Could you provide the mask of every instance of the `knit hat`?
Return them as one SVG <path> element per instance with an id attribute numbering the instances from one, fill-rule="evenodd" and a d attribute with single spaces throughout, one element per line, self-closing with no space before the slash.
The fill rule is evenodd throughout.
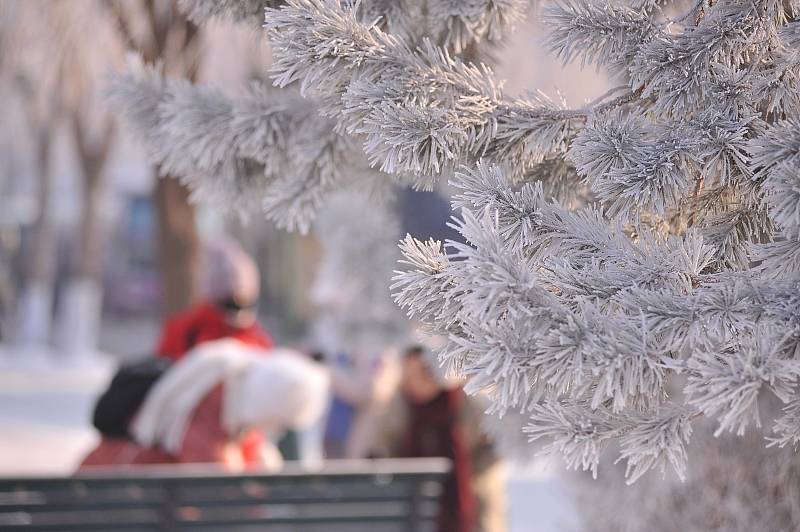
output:
<path id="1" fill-rule="evenodd" d="M 229 238 L 221 238 L 208 245 L 206 256 L 203 281 L 204 296 L 213 301 L 222 301 L 235 296 L 243 302 L 251 302 L 257 299 L 260 281 L 258 268 L 254 260 L 233 240 Z"/>

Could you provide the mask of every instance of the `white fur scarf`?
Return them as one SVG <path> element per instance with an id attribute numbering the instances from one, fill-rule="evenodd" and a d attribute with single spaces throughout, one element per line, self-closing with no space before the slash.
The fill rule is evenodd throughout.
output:
<path id="1" fill-rule="evenodd" d="M 232 438 L 247 427 L 280 430 L 290 427 L 297 428 L 309 425 L 321 416 L 325 408 L 329 386 L 329 375 L 322 367 L 301 354 L 285 349 L 275 349 L 270 356 L 263 356 L 263 349 L 247 345 L 235 339 L 223 339 L 198 345 L 165 373 L 150 390 L 131 427 L 131 432 L 135 440 L 142 445 L 160 448 L 171 454 L 179 454 L 190 419 L 199 402 L 219 383 L 223 383 L 222 427 Z"/>
<path id="2" fill-rule="evenodd" d="M 260 356 L 254 352 L 254 348 L 232 338 L 199 344 L 164 374 L 149 391 L 131 427 L 131 432 L 135 440 L 142 445 L 160 448 L 172 454 L 179 452 L 192 414 L 201 400 L 218 384 L 223 383 L 223 411 L 221 421 L 224 429 L 230 434 L 236 434 L 235 408 L 225 407 L 238 402 L 225 397 L 238 388 L 234 381 Z"/>

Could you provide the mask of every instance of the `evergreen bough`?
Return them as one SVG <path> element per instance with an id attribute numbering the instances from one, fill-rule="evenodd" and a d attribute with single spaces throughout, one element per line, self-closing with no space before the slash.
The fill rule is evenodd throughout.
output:
<path id="1" fill-rule="evenodd" d="M 466 242 L 402 241 L 405 267 L 395 276 L 395 300 L 430 333 L 448 337 L 439 359 L 469 379 L 468 391 L 488 390 L 498 412 L 525 412 L 529 439 L 545 441 L 544 452 L 562 455 L 569 466 L 596 471 L 603 449 L 617 442 L 631 482 L 651 468 L 685 470 L 693 419 L 703 416 L 715 419 L 718 432 L 744 433 L 750 425 L 772 424 L 769 445 L 796 446 L 800 441 L 800 274 L 800 29 L 798 0 L 664 2 L 649 0 L 610 3 L 581 0 L 542 2 L 536 13 L 548 29 L 545 46 L 565 63 L 577 61 L 605 72 L 618 86 L 576 110 L 533 93 L 511 98 L 488 66 L 496 46 L 528 12 L 527 0 L 340 1 L 336 0 L 241 1 L 184 0 L 183 7 L 198 21 L 222 14 L 254 24 L 266 8 L 265 26 L 274 56 L 275 89 L 257 88 L 241 102 L 230 101 L 211 89 L 164 81 L 155 69 L 130 70 L 111 89 L 113 104 L 148 144 L 153 158 L 169 171 L 185 175 L 199 195 L 237 211 L 258 200 L 268 215 L 285 227 L 305 230 L 332 190 L 368 184 L 385 191 L 397 184 L 431 188 L 446 180 L 458 189 L 451 201 L 461 215 L 453 222 Z M 759 396 L 774 395 L 784 404 L 783 412 L 762 421 L 759 415 Z"/>

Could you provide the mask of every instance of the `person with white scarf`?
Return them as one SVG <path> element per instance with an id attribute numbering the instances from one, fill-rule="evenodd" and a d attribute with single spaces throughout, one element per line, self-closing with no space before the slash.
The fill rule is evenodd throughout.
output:
<path id="1" fill-rule="evenodd" d="M 82 463 L 81 468 L 100 465 L 127 465 L 157 463 L 214 462 L 223 464 L 234 471 L 251 464 L 275 469 L 282 463 L 277 449 L 267 441 L 261 451 L 258 463 L 254 464 L 252 458 L 243 455 L 241 442 L 255 431 L 278 434 L 289 428 L 300 429 L 309 426 L 324 414 L 330 379 L 326 369 L 301 353 L 287 349 L 278 348 L 271 350 L 270 356 L 254 356 L 254 351 L 264 349 L 245 344 L 235 339 L 223 339 L 200 344 L 174 365 L 154 384 L 130 425 L 132 440 L 103 439 L 100 444 Z"/>

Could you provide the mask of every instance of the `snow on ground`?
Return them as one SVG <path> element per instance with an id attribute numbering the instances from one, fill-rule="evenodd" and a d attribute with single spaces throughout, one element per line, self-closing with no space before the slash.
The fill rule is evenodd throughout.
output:
<path id="1" fill-rule="evenodd" d="M 533 468 L 524 468 L 513 471 L 509 476 L 508 487 L 509 508 L 508 513 L 509 532 L 582 532 L 576 505 L 567 483 L 559 477 L 552 467 L 544 469 L 538 466 Z"/>
<path id="2" fill-rule="evenodd" d="M 100 358 L 91 366 L 67 368 L 52 364 L 48 367 L 38 358 L 20 363 L 20 367 L 9 368 L 9 349 L 0 349 L 0 429 L 0 475 L 6 476 L 36 474 L 68 475 L 73 471 L 83 455 L 97 443 L 98 437 L 91 425 L 91 414 L 95 398 L 108 383 L 114 363 L 110 358 Z"/>

